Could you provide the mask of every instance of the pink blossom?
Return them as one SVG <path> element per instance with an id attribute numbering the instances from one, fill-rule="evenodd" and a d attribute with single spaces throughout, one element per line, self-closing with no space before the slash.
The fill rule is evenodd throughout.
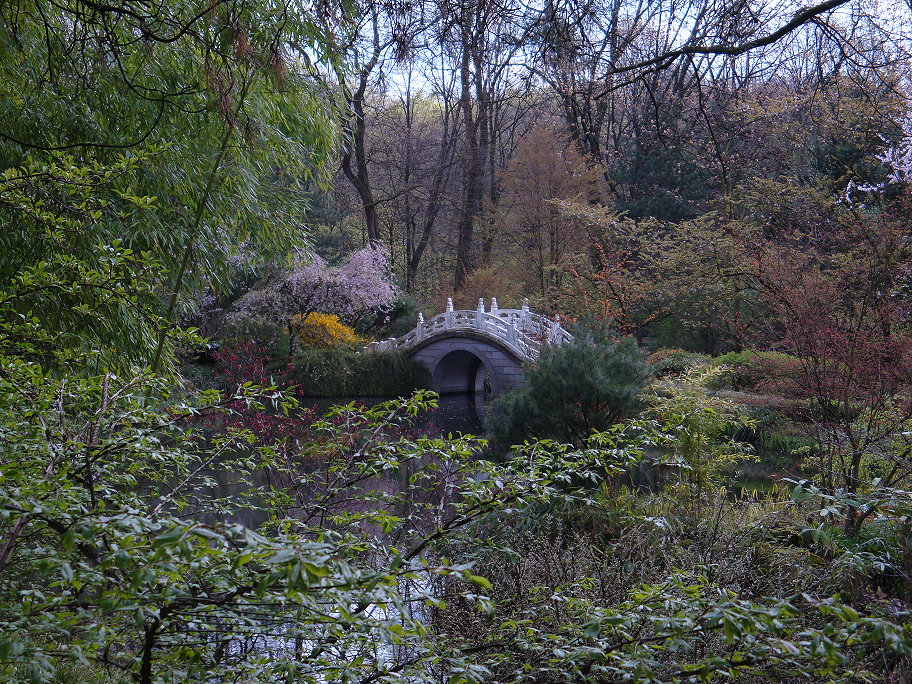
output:
<path id="1" fill-rule="evenodd" d="M 347 262 L 337 267 L 330 267 L 319 256 L 313 255 L 306 261 L 302 260 L 276 272 L 261 286 L 244 295 L 235 305 L 232 320 L 285 325 L 293 315 L 317 312 L 337 315 L 344 322 L 352 326 L 367 315 L 387 313 L 391 309 L 398 295 L 398 289 L 390 282 L 391 274 L 386 251 L 378 245 L 371 245 L 352 254 Z"/>
<path id="2" fill-rule="evenodd" d="M 898 144 L 889 148 L 878 158 L 891 169 L 889 182 L 896 183 L 912 183 L 912 112 L 909 113 L 902 123 L 902 139 Z"/>

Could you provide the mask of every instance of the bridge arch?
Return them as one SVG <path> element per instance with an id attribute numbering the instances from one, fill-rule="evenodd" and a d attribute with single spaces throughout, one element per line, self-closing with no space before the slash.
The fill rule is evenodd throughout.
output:
<path id="1" fill-rule="evenodd" d="M 494 395 L 523 386 L 524 380 L 523 361 L 507 347 L 494 338 L 472 331 L 449 331 L 424 340 L 409 352 L 414 359 L 427 367 L 431 375 L 432 389 L 441 394 L 484 391 Z"/>
<path id="2" fill-rule="evenodd" d="M 437 360 L 435 367 L 431 373 L 432 385 L 439 394 L 470 392 L 484 392 L 487 386 L 493 388 L 495 374 L 483 358 L 469 350 L 458 349 L 448 352 Z"/>
<path id="3" fill-rule="evenodd" d="M 574 339 L 561 325 L 559 319 L 550 319 L 530 311 L 526 302 L 521 309 L 498 309 L 496 299 L 492 299 L 490 311 L 486 311 L 483 300 L 479 300 L 477 310 L 454 310 L 450 299 L 444 312 L 426 321 L 420 313 L 415 329 L 400 337 L 372 343 L 364 351 L 400 349 L 427 367 L 431 374 L 433 389 L 442 394 L 488 390 L 496 394 L 521 387 L 525 381 L 523 363 L 535 363 L 542 345 L 563 343 Z"/>

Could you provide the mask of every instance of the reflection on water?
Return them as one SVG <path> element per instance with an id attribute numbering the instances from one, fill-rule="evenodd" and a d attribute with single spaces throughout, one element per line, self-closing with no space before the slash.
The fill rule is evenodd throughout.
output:
<path id="1" fill-rule="evenodd" d="M 442 394 L 438 400 L 438 408 L 421 419 L 419 425 L 428 436 L 455 434 L 459 433 L 480 436 L 485 433 L 484 423 L 486 407 L 485 399 L 483 393 Z"/>
<path id="2" fill-rule="evenodd" d="M 193 517 L 203 522 L 211 523 L 219 521 L 237 523 L 255 529 L 269 518 L 269 512 L 264 510 L 258 501 L 244 497 L 253 485 L 258 487 L 281 486 L 279 482 L 270 482 L 271 473 L 267 470 L 241 476 L 236 472 L 226 468 L 212 467 L 204 472 L 210 479 L 209 485 L 198 488 L 197 494 L 233 502 L 232 510 L 194 511 Z M 484 421 L 487 406 L 483 393 L 441 394 L 436 409 L 417 417 L 416 427 L 419 434 L 431 437 L 461 434 L 483 436 L 485 432 Z M 332 406 L 358 402 L 371 406 L 391 399 L 389 398 L 337 397 L 307 402 L 314 406 L 318 414 L 322 416 Z"/>
<path id="3" fill-rule="evenodd" d="M 460 433 L 481 436 L 485 434 L 484 420 L 488 406 L 483 393 L 441 394 L 438 399 L 438 407 L 429 413 L 418 416 L 417 427 L 425 436 L 437 436 Z M 317 399 L 313 404 L 320 414 L 325 413 L 331 406 L 348 404 L 354 401 L 371 406 L 392 399 L 389 398 L 340 397 Z"/>

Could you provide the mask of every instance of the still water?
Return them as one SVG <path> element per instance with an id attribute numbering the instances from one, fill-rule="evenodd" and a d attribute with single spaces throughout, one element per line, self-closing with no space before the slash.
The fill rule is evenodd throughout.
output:
<path id="1" fill-rule="evenodd" d="M 485 436 L 485 416 L 491 405 L 481 393 L 445 394 L 438 398 L 438 408 L 419 416 L 415 426 L 419 434 L 433 437 L 459 434 Z M 728 474 L 727 481 L 729 492 L 735 496 L 761 497 L 776 491 L 777 484 L 773 473 L 765 472 L 761 463 L 746 471 L 742 469 L 745 463 L 742 467 Z M 230 499 L 241 496 L 251 484 L 230 471 L 216 468 L 207 473 L 212 479 L 211 486 L 206 488 L 210 495 Z M 632 468 L 627 474 L 628 484 L 635 489 L 650 491 L 659 491 L 667 484 L 668 474 L 649 464 L 642 464 Z M 386 401 L 391 398 L 336 397 L 305 401 L 321 415 L 332 406 L 360 402 L 370 406 Z M 266 513 L 254 507 L 249 510 L 240 510 L 229 516 L 203 515 L 206 520 L 229 520 L 255 528 L 265 520 Z M 254 483 L 260 485 L 268 484 L 265 480 Z"/>
<path id="2" fill-rule="evenodd" d="M 467 435 L 483 436 L 485 432 L 484 421 L 486 413 L 490 405 L 482 393 L 441 394 L 438 399 L 438 407 L 432 411 L 419 417 L 416 425 L 425 436 L 442 436 L 460 433 Z M 304 402 L 316 406 L 318 413 L 324 413 L 330 406 L 347 404 L 353 401 L 361 402 L 370 406 L 391 399 L 389 398 L 335 397 Z"/>
<path id="3" fill-rule="evenodd" d="M 415 424 L 418 434 L 431 437 L 462 434 L 466 435 L 483 436 L 485 432 L 484 422 L 486 410 L 490 407 L 482 393 L 442 394 L 438 399 L 438 407 L 429 412 L 418 416 Z M 205 495 L 226 500 L 233 500 L 240 503 L 252 484 L 258 486 L 270 486 L 269 475 L 264 471 L 250 481 L 250 476 L 239 477 L 237 473 L 225 468 L 213 467 L 205 472 L 210 482 L 197 491 Z M 268 517 L 268 512 L 264 510 L 254 501 L 248 501 L 250 506 L 239 505 L 237 509 L 229 513 L 197 512 L 195 517 L 204 522 L 230 522 L 239 523 L 256 530 Z M 393 398 L 361 397 L 335 397 L 304 401 L 304 405 L 315 407 L 317 415 L 323 415 L 333 406 L 358 402 L 371 406 Z"/>

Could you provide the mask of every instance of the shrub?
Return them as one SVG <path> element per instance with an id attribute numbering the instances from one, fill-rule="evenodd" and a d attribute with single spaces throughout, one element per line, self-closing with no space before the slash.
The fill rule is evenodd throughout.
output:
<path id="1" fill-rule="evenodd" d="M 738 352 L 731 352 L 715 357 L 712 361 L 712 365 L 717 367 L 723 366 L 729 369 L 729 373 L 717 376 L 717 380 L 722 381 L 725 386 L 737 390 L 750 390 L 761 389 L 772 381 L 778 375 L 791 372 L 798 360 L 795 356 L 777 352 L 749 350 Z"/>
<path id="2" fill-rule="evenodd" d="M 674 443 L 663 457 L 663 463 L 678 469 L 681 500 L 700 507 L 707 495 L 722 484 L 724 471 L 738 461 L 753 458 L 746 446 L 732 439 L 732 432 L 739 426 L 750 425 L 742 407 L 734 402 L 706 391 L 707 385 L 721 369 L 711 369 L 703 371 L 693 370 L 681 377 L 656 383 L 649 398 L 651 405 L 647 415 L 660 423 L 668 433 L 675 435 Z"/>
<path id="3" fill-rule="evenodd" d="M 488 424 L 488 430 L 495 442 L 504 445 L 517 444 L 530 438 L 549 438 L 581 445 L 593 431 L 600 431 L 636 413 L 642 406 L 640 392 L 652 374 L 644 355 L 631 337 L 611 341 L 598 333 L 578 331 L 573 343 L 543 347 L 537 365 L 527 368 L 526 385 L 523 389 L 506 394 L 496 400 Z"/>
<path id="4" fill-rule="evenodd" d="M 377 316 L 367 325 L 362 325 L 357 328 L 360 333 L 380 339 L 399 337 L 406 334 L 416 326 L 419 312 L 419 303 L 414 299 L 401 293 L 390 311 L 386 312 L 383 316 Z"/>
<path id="5" fill-rule="evenodd" d="M 337 315 L 313 312 L 304 316 L 297 314 L 291 318 L 291 326 L 298 330 L 298 334 L 305 347 L 318 347 L 331 348 L 346 344 L 357 344 L 360 339 L 353 329 L 343 324 Z"/>
<path id="6" fill-rule="evenodd" d="M 320 349 L 316 348 L 302 350 L 286 368 L 289 381 L 301 388 L 305 396 L 316 397 L 372 396 L 408 396 L 416 389 L 430 387 L 430 377 L 425 367 L 398 351 L 369 352 L 361 353 L 341 347 Z"/>
<path id="7" fill-rule="evenodd" d="M 361 353 L 344 347 L 304 349 L 288 360 L 282 352 L 248 343 L 225 348 L 217 354 L 218 364 L 209 381 L 209 386 L 224 391 L 233 391 L 248 380 L 264 386 L 276 386 L 300 399 L 311 397 L 378 397 L 409 396 L 417 389 L 430 388 L 430 378 L 427 368 L 398 351 L 369 352 Z"/>
<path id="8" fill-rule="evenodd" d="M 653 368 L 656 375 L 660 377 L 671 375 L 679 375 L 691 370 L 704 367 L 711 363 L 712 358 L 703 354 L 674 348 L 672 349 L 661 349 L 656 351 L 649 356 L 649 361 Z"/>

